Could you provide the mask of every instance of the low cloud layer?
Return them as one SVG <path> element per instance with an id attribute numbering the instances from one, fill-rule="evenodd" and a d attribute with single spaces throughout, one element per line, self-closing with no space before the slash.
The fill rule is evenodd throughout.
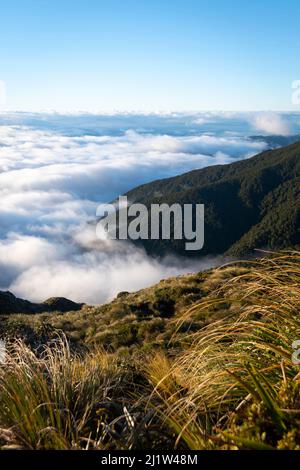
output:
<path id="1" fill-rule="evenodd" d="M 5 116 L 0 126 L 0 289 L 9 289 L 17 295 L 35 301 L 40 301 L 50 296 L 65 296 L 78 301 L 97 303 L 111 298 L 121 290 L 134 290 L 151 284 L 165 277 L 200 268 L 211 264 L 212 260 L 186 264 L 179 260 L 167 259 L 161 262 L 148 258 L 144 252 L 127 243 L 96 241 L 94 225 L 87 223 L 95 219 L 96 208 L 99 203 L 108 202 L 137 185 L 159 178 L 167 177 L 210 165 L 226 163 L 253 155 L 265 149 L 266 143 L 251 140 L 225 128 L 223 132 L 188 132 L 183 136 L 183 127 L 177 136 L 166 133 L 163 125 L 161 132 L 142 129 L 142 117 L 137 128 L 108 132 L 90 130 L 86 116 L 81 118 L 80 131 L 71 126 L 59 118 L 59 129 L 41 117 L 27 117 L 26 126 L 19 115 L 15 118 Z M 198 127 L 204 124 L 204 116 L 202 121 L 198 121 Z M 214 117 L 210 116 L 206 120 L 212 121 Z"/>
<path id="2" fill-rule="evenodd" d="M 79 302 L 100 303 L 112 298 L 120 291 L 133 291 L 153 284 L 161 279 L 182 273 L 202 269 L 217 263 L 216 259 L 207 258 L 199 262 L 181 262 L 179 267 L 177 258 L 168 258 L 161 262 L 149 258 L 142 250 L 138 250 L 127 242 L 104 241 L 96 247 L 94 241 L 92 246 L 84 239 L 79 244 L 78 233 L 72 238 L 66 238 L 62 241 L 30 236 L 11 234 L 5 241 L 0 244 L 0 270 L 2 274 L 0 282 L 5 283 L 9 281 L 9 287 L 16 295 L 36 301 L 40 301 L 52 296 L 64 296 Z M 94 237 L 94 229 L 85 227 L 80 234 L 84 238 Z M 91 231 L 87 236 L 86 229 Z"/>
<path id="3" fill-rule="evenodd" d="M 281 115 L 276 113 L 270 112 L 262 112 L 264 113 L 259 113 L 254 116 L 253 123 L 254 127 L 259 131 L 268 134 L 280 135 L 287 136 L 292 134 L 293 132 L 292 124 L 286 119 Z"/>

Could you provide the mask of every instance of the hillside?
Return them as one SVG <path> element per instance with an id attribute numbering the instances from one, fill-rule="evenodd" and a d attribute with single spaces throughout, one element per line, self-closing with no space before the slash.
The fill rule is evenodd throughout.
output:
<path id="1" fill-rule="evenodd" d="M 264 142 L 268 144 L 268 149 L 274 149 L 285 146 L 295 143 L 300 140 L 300 135 L 290 135 L 286 136 L 280 135 L 253 135 L 249 137 L 249 138 L 254 141 L 259 141 Z"/>
<path id="2" fill-rule="evenodd" d="M 205 247 L 199 252 L 189 252 L 184 250 L 184 241 L 148 240 L 142 242 L 148 253 L 158 256 L 173 253 L 189 256 L 212 254 L 226 254 L 239 256 L 247 254 L 258 248 L 280 249 L 300 245 L 300 141 L 286 147 L 266 151 L 249 159 L 226 165 L 218 165 L 192 171 L 182 175 L 154 182 L 137 187 L 126 194 L 130 202 L 140 202 L 148 206 L 152 203 L 205 203 Z"/>
<path id="3" fill-rule="evenodd" d="M 51 312 L 55 311 L 64 312 L 72 310 L 76 311 L 80 309 L 84 304 L 79 304 L 65 298 L 61 297 L 49 298 L 45 302 L 41 303 L 36 303 L 30 302 L 26 300 L 18 298 L 8 291 L 0 291 L 0 314 L 8 314 L 17 313 L 32 314 L 46 312 Z"/>
<path id="4" fill-rule="evenodd" d="M 243 450 L 300 449 L 299 353 L 294 346 L 300 335 L 299 309 L 300 295 L 300 253 L 284 252 L 269 258 L 233 264 L 198 274 L 192 274 L 166 280 L 150 288 L 134 293 L 121 292 L 113 302 L 100 306 L 83 306 L 79 311 L 0 315 L 1 338 L 6 337 L 5 361 L 0 368 L 0 449 L 112 449 Z M 22 336 L 24 341 L 15 341 Z"/>
<path id="5" fill-rule="evenodd" d="M 166 348 L 174 332 L 174 321 L 184 311 L 196 302 L 206 298 L 214 288 L 219 286 L 223 281 L 235 273 L 240 272 L 241 268 L 229 266 L 221 271 L 215 270 L 185 275 L 164 280 L 153 286 L 133 293 L 122 292 L 112 301 L 106 304 L 97 306 L 82 305 L 80 310 L 76 309 L 69 300 L 69 309 L 62 311 L 58 308 L 49 309 L 48 301 L 39 305 L 16 299 L 11 293 L 4 309 L 0 302 L 0 335 L 12 338 L 20 337 L 30 344 L 37 344 L 40 340 L 45 341 L 54 337 L 60 330 L 64 333 L 73 345 L 98 345 L 109 351 L 116 351 L 120 349 L 125 352 L 155 348 Z M 213 319 L 214 315 L 209 319 L 202 318 L 196 321 L 193 326 L 189 325 L 189 329 L 197 329 Z M 34 310 L 30 312 L 28 308 L 28 303 Z M 184 334 L 186 326 L 182 325 L 182 331 Z"/>

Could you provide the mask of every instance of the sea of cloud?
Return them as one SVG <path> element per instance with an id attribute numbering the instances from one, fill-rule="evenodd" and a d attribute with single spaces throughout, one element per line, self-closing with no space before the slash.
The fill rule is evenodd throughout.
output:
<path id="1" fill-rule="evenodd" d="M 165 277 L 201 268 L 217 263 L 212 259 L 191 262 L 170 258 L 158 261 L 150 258 L 141 250 L 133 247 L 130 243 L 96 239 L 94 222 L 97 204 L 108 202 L 137 185 L 159 178 L 167 177 L 210 165 L 227 163 L 254 155 L 268 147 L 264 141 L 252 141 L 236 116 L 222 116 L 223 128 L 215 114 L 195 116 L 89 116 L 31 115 L 24 113 L 0 115 L 0 290 L 11 290 L 16 295 L 34 301 L 41 301 L 51 296 L 65 296 L 77 301 L 92 303 L 100 303 L 112 298 L 121 290 L 135 290 L 154 283 Z M 245 121 L 253 130 L 266 123 L 270 133 L 272 117 L 266 116 Z M 274 118 L 278 133 L 282 117 Z"/>

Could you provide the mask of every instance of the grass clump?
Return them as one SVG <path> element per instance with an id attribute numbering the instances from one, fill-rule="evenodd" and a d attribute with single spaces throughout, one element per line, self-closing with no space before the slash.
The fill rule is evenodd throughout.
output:
<path id="1" fill-rule="evenodd" d="M 111 445 L 111 436 L 119 439 L 118 446 L 130 445 L 129 429 L 125 429 L 126 437 L 122 443 L 121 431 L 116 432 L 114 420 L 124 422 L 124 397 L 134 390 L 134 369 L 122 363 L 115 357 L 99 349 L 87 352 L 82 356 L 72 353 L 65 338 L 60 338 L 47 346 L 38 354 L 20 342 L 15 343 L 7 354 L 5 364 L 0 367 L 0 426 L 10 432 L 8 442 L 3 442 L 8 447 L 17 443 L 21 448 L 32 449 L 53 449 L 104 448 Z M 127 408 L 131 402 L 127 397 Z"/>
<path id="2" fill-rule="evenodd" d="M 245 449 L 300 449 L 300 370 L 294 345 L 300 338 L 300 253 L 293 251 L 269 255 L 259 260 L 228 265 L 201 275 L 190 275 L 178 278 L 177 289 L 175 279 L 164 281 L 158 286 L 132 294 L 123 294 L 109 305 L 76 312 L 78 325 L 71 332 L 81 334 L 80 324 L 85 325 L 80 340 L 70 341 L 70 334 L 27 347 L 23 341 L 10 340 L 5 362 L 0 365 L 0 447 L 9 448 L 16 446 L 28 449 Z M 175 301 L 173 314 L 156 315 L 152 306 L 165 299 Z M 67 325 L 72 323 L 75 313 L 69 312 L 53 319 Z M 32 316 L 26 316 L 32 328 L 39 328 L 39 321 L 34 325 Z M 196 301 L 191 301 L 200 284 L 201 294 Z M 52 325 L 48 316 L 38 316 Z M 187 296 L 176 298 L 178 291 Z M 10 321 L 17 321 L 14 315 Z M 55 331 L 50 328 L 52 337 Z"/>
<path id="3" fill-rule="evenodd" d="M 192 344 L 174 360 L 167 373 L 161 377 L 153 376 L 153 363 L 149 365 L 149 375 L 155 387 L 154 397 L 161 399 L 160 410 L 166 421 L 178 434 L 178 442 L 183 440 L 190 449 L 228 448 L 247 449 L 280 449 L 287 448 L 300 449 L 300 369 L 293 359 L 293 343 L 300 338 L 300 253 L 294 252 L 281 254 L 250 263 L 249 268 L 243 273 L 226 281 L 216 294 L 214 299 L 194 305 L 194 311 L 205 311 L 221 301 L 230 305 L 227 315 L 192 334 Z"/>

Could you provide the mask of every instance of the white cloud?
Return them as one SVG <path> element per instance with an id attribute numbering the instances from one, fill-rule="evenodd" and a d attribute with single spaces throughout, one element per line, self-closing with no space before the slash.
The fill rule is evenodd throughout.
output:
<path id="1" fill-rule="evenodd" d="M 255 115 L 252 123 L 254 128 L 258 130 L 267 134 L 282 135 L 286 136 L 291 134 L 292 132 L 290 125 L 281 115 L 273 112 L 263 112 Z"/>
<path id="2" fill-rule="evenodd" d="M 145 253 L 128 244 L 95 240 L 95 227 L 86 223 L 95 219 L 97 203 L 110 201 L 135 186 L 159 178 L 171 176 L 212 164 L 227 163 L 239 158 L 245 158 L 265 149 L 265 144 L 234 136 L 192 135 L 143 134 L 134 130 L 112 135 L 87 135 L 83 133 L 62 133 L 49 128 L 41 129 L 43 122 L 39 121 L 39 127 L 12 124 L 0 126 L 0 289 L 9 289 L 17 295 L 31 300 L 40 301 L 50 296 L 64 296 L 83 302 L 103 302 L 121 290 L 134 290 L 153 283 L 164 277 L 202 267 L 200 262 L 184 265 L 173 260 L 156 261 L 147 257 Z M 80 121 L 80 127 L 84 122 L 84 116 Z"/>
<path id="3" fill-rule="evenodd" d="M 10 234 L 6 241 L 0 243 L 0 281 L 4 282 L 3 276 L 5 267 L 5 276 L 9 276 L 10 288 L 16 295 L 40 302 L 50 296 L 64 296 L 74 300 L 95 303 L 103 302 L 114 297 L 121 290 L 133 291 L 157 282 L 162 278 L 193 270 L 199 270 L 203 267 L 211 266 L 216 260 L 205 259 L 201 261 L 183 263 L 179 269 L 176 259 L 166 259 L 160 262 L 147 257 L 143 250 L 137 249 L 127 242 L 108 241 L 96 242 L 94 236 L 94 228 L 85 226 L 76 242 L 70 238 L 63 243 L 56 240 L 46 240 L 38 237 Z"/>

